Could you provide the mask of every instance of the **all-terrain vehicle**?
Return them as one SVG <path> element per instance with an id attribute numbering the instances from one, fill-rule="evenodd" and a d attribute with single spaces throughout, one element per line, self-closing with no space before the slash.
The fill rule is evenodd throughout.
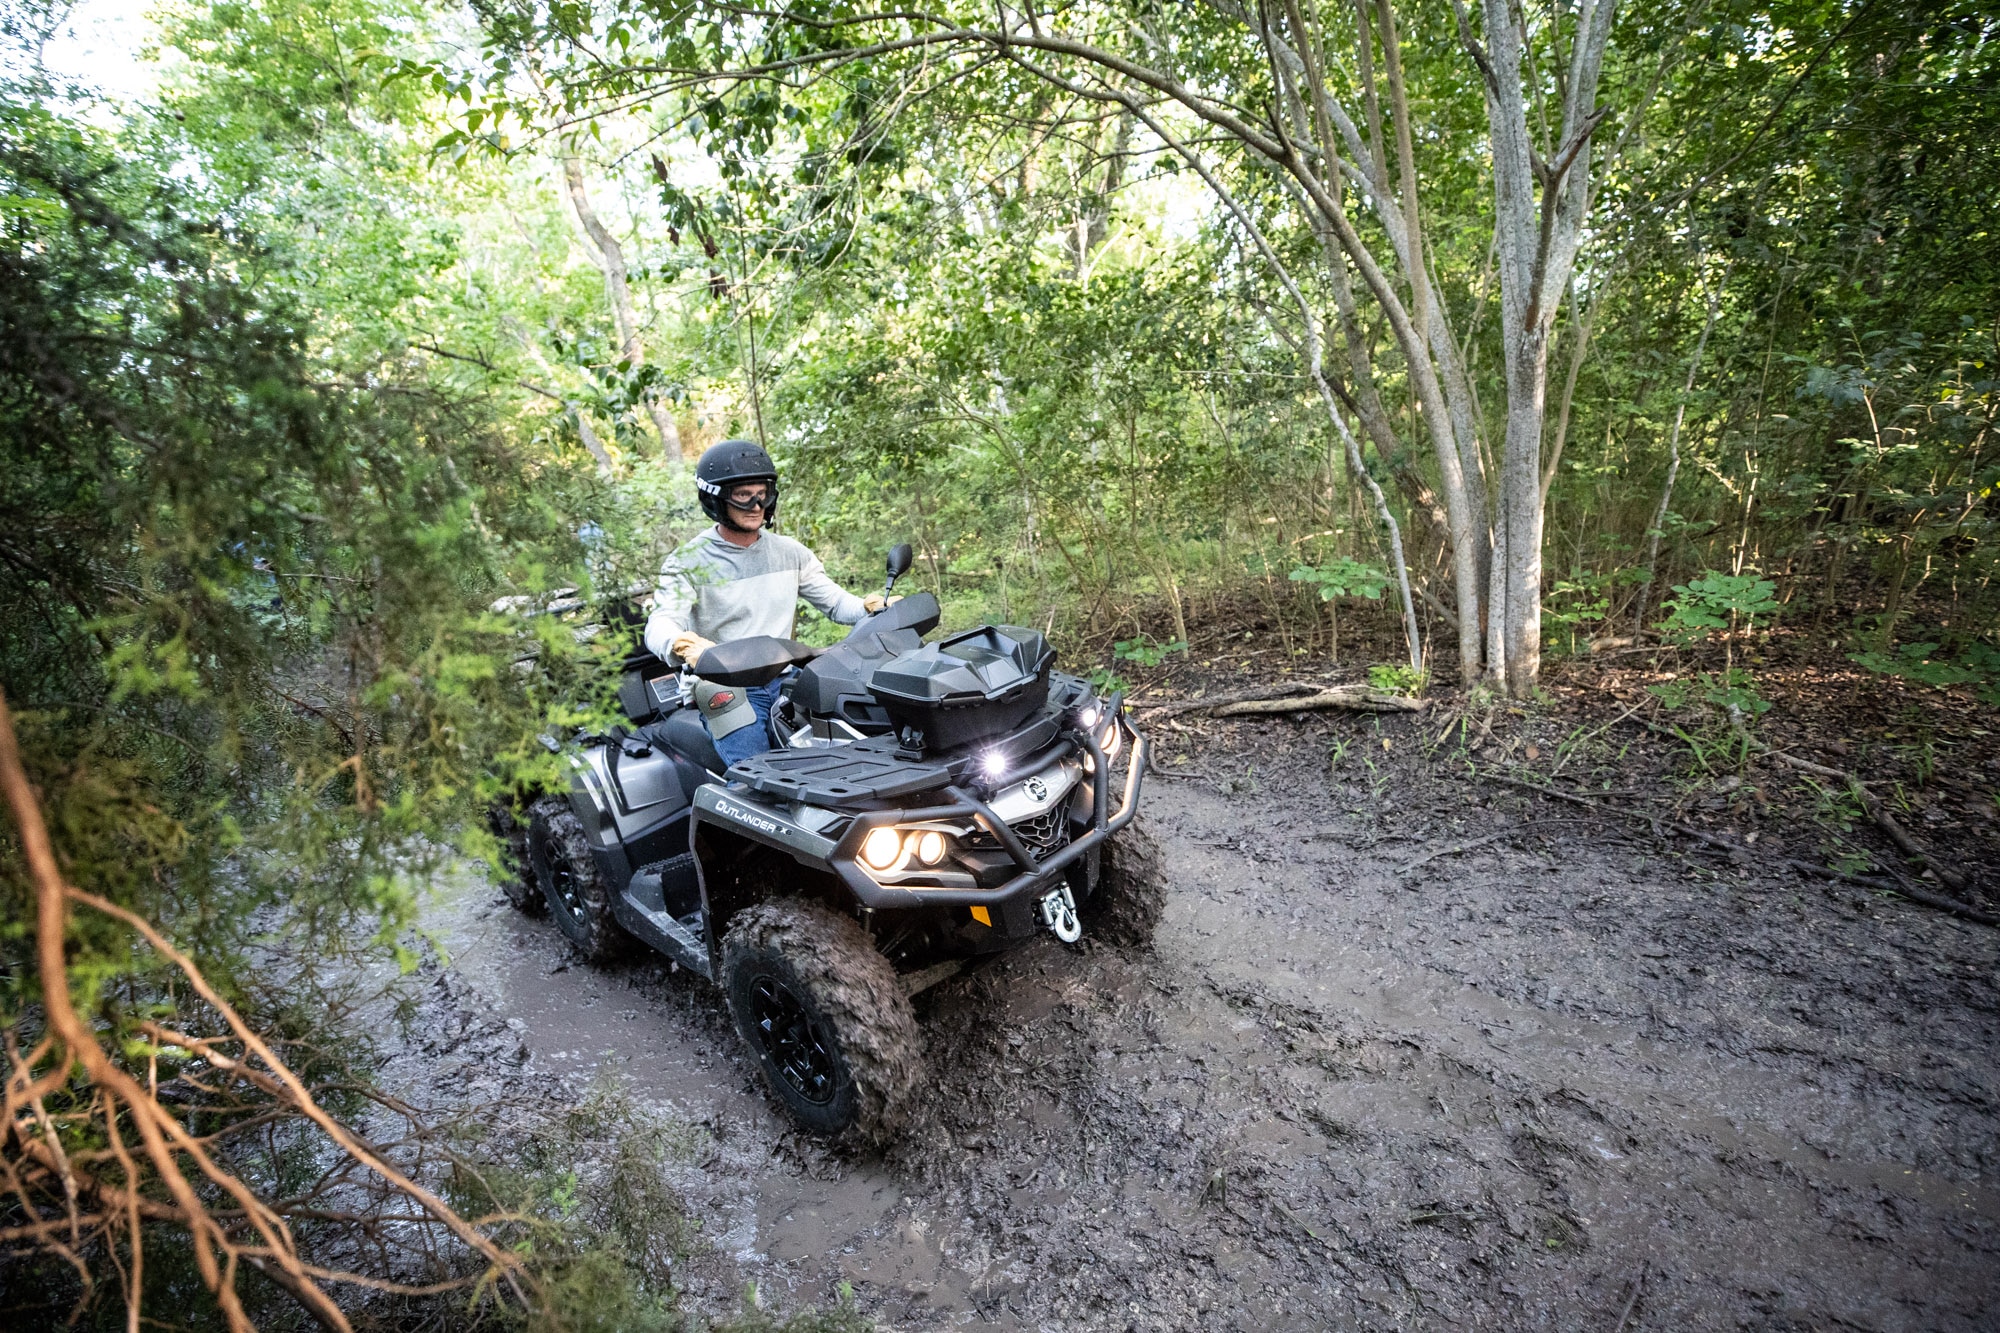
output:
<path id="1" fill-rule="evenodd" d="M 918 592 L 865 619 L 828 650 L 762 636 L 707 649 L 687 679 L 642 648 L 628 655 L 619 698 L 629 724 L 572 745 L 569 794 L 534 802 L 524 837 L 527 874 L 508 891 L 522 908 L 545 908 L 576 948 L 596 961 L 639 941 L 715 983 L 778 1101 L 806 1128 L 829 1137 L 875 1137 L 896 1123 L 921 1074 L 921 1045 L 910 997 L 969 963 L 1047 931 L 1072 944 L 1090 927 L 1127 940 L 1148 929 L 1159 898 L 1153 849 L 1135 820 L 1148 747 L 1126 718 L 1121 697 L 1101 698 L 1086 680 L 1053 670 L 1055 654 L 1038 631 L 990 625 L 924 643 L 941 619 L 935 596 Z M 770 719 L 770 750 L 725 770 L 701 713 L 730 705 L 730 692 L 782 681 Z M 890 552 L 886 593 L 910 565 L 908 545 Z"/>

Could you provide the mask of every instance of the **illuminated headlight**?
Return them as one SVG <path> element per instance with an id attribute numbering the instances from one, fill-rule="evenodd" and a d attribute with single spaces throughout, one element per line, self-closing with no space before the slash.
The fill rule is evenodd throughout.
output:
<path id="1" fill-rule="evenodd" d="M 884 826 L 873 829 L 864 839 L 861 849 L 862 858 L 870 866 L 878 870 L 888 870 L 902 858 L 902 836 L 896 828 Z"/>
<path id="2" fill-rule="evenodd" d="M 918 861 L 927 866 L 936 866 L 944 860 L 948 849 L 947 841 L 943 834 L 934 830 L 925 830 L 913 834 L 911 839 Z"/>
<path id="3" fill-rule="evenodd" d="M 982 774 L 990 781 L 998 778 L 1005 772 L 1007 764 L 1006 755 L 996 751 L 985 754 L 981 761 Z"/>
<path id="4" fill-rule="evenodd" d="M 1101 707 L 1094 702 L 1080 711 L 1077 717 L 1077 723 L 1080 728 L 1087 731 L 1094 729 L 1103 715 Z"/>

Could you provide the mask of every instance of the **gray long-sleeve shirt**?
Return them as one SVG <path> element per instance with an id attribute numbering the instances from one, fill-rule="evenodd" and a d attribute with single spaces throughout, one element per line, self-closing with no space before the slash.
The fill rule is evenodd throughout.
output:
<path id="1" fill-rule="evenodd" d="M 712 527 L 671 554 L 663 564 L 654 603 L 643 637 L 649 651 L 668 661 L 671 642 L 681 632 L 690 631 L 718 643 L 760 635 L 793 636 L 797 601 L 802 598 L 837 624 L 856 624 L 866 613 L 861 599 L 839 587 L 827 574 L 820 560 L 801 542 L 767 530 L 749 547 L 735 546 Z"/>

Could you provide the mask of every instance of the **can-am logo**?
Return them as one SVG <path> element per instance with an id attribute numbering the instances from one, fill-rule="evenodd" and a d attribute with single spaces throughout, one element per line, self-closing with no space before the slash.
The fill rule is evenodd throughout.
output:
<path id="1" fill-rule="evenodd" d="M 1046 782 L 1039 776 L 1027 778 L 1023 785 L 1023 789 L 1028 796 L 1038 804 L 1048 800 L 1048 788 Z"/>
<path id="2" fill-rule="evenodd" d="M 733 702 L 735 697 L 732 691 L 717 691 L 711 698 L 710 707 L 712 711 L 718 711 L 728 706 Z"/>

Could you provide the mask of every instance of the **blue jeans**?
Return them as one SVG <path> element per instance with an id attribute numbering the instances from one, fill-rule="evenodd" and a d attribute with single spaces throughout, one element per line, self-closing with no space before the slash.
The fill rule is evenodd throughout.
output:
<path id="1" fill-rule="evenodd" d="M 771 749 L 769 722 L 770 711 L 778 696 L 779 686 L 775 683 L 748 688 L 745 693 L 756 714 L 756 724 L 742 727 L 726 736 L 715 739 L 716 750 L 726 766 Z"/>

